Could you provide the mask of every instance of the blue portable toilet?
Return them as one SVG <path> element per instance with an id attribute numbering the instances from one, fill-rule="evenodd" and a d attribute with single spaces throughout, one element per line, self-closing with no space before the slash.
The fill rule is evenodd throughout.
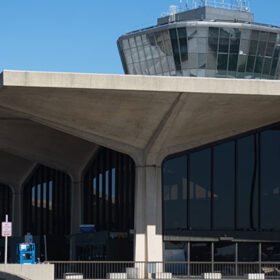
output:
<path id="1" fill-rule="evenodd" d="M 35 264 L 35 243 L 19 243 L 17 247 L 17 262 L 21 264 L 27 264 L 25 263 Z"/>

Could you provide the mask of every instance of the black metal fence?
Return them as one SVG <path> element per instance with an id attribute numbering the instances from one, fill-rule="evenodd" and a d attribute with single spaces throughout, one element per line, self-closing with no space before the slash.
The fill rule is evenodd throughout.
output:
<path id="1" fill-rule="evenodd" d="M 280 262 L 229 262 L 122 262 L 90 261 L 53 261 L 52 263 L 55 267 L 55 279 L 136 279 L 155 278 L 159 279 L 182 278 L 202 278 L 203 273 L 221 273 L 222 278 L 237 279 L 245 278 L 248 273 L 264 273 L 266 279 L 280 279 Z"/>

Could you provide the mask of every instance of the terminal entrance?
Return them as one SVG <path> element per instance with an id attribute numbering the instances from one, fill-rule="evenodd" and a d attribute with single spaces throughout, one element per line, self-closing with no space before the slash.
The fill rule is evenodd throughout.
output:
<path id="1" fill-rule="evenodd" d="M 55 260 L 100 260 L 123 260 L 127 261 L 133 259 L 133 237 L 132 230 L 134 226 L 134 201 L 135 167 L 133 160 L 127 155 L 103 147 L 99 147 L 82 174 L 81 193 L 82 215 L 80 223 L 94 227 L 94 232 L 71 232 L 71 207 L 77 207 L 72 203 L 73 197 L 72 193 L 73 185 L 71 177 L 64 172 L 41 165 L 37 165 L 25 181 L 22 187 L 22 208 L 21 215 L 22 221 L 21 236 L 9 238 L 9 262 L 16 262 L 16 252 L 17 244 L 24 242 L 24 236 L 30 232 L 36 245 L 36 261 Z M 7 213 L 10 221 L 13 219 L 13 193 L 9 186 L 0 184 L 0 217 L 2 222 Z M 4 239 L 0 237 L 0 262 L 4 261 Z M 71 254 L 71 241 L 75 247 L 75 255 Z"/>
<path id="2" fill-rule="evenodd" d="M 93 160 L 86 170 L 84 178 L 83 199 L 83 224 L 93 224 L 97 232 L 90 236 L 83 234 L 77 235 L 77 258 L 83 260 L 132 260 L 133 256 L 133 236 L 130 231 L 134 228 L 134 198 L 135 166 L 133 160 L 127 155 L 105 148 L 100 148 Z M 85 238 L 90 239 L 86 245 L 82 245 Z"/>

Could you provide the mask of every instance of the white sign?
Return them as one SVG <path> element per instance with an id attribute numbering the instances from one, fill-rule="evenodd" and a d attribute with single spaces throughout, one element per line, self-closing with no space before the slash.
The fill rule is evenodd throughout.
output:
<path id="1" fill-rule="evenodd" d="M 2 237 L 11 237 L 12 235 L 12 223 L 10 222 L 2 222 Z"/>

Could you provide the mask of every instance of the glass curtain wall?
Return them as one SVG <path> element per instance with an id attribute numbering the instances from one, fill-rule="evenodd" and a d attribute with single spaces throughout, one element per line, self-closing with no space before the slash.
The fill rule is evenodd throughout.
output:
<path id="1" fill-rule="evenodd" d="M 161 31 L 155 31 L 137 32 L 131 35 L 123 37 L 118 41 L 118 45 L 125 72 L 126 74 L 147 75 L 160 75 L 206 77 L 219 77 L 261 79 L 279 79 L 280 73 L 279 57 L 280 49 L 280 34 L 274 32 L 254 30 L 242 28 L 235 28 L 233 22 L 231 27 L 227 28 L 223 27 L 209 26 L 189 26 L 165 29 Z"/>
<path id="2" fill-rule="evenodd" d="M 51 234 L 60 235 L 69 234 L 70 230 L 70 199 L 71 181 L 69 176 L 65 173 L 40 165 L 35 171 L 28 181 L 24 186 L 24 199 L 25 203 L 24 212 L 24 233 L 30 232 L 35 235 Z"/>
<path id="3" fill-rule="evenodd" d="M 193 242 L 173 241 L 165 242 L 165 249 L 164 260 L 171 262 L 204 262 L 205 266 L 204 268 L 211 272 L 211 268 L 206 264 L 212 262 L 232 263 L 237 262 L 241 263 L 254 262 L 271 262 L 275 261 L 279 262 L 280 258 L 280 243 L 265 242 L 261 243 L 255 242 L 233 242 L 229 241 L 211 242 Z M 218 264 L 215 264 L 217 272 L 220 269 Z M 228 272 L 234 272 L 233 270 Z"/>
<path id="4" fill-rule="evenodd" d="M 95 156 L 92 162 L 88 167 L 85 173 L 84 180 L 84 201 L 83 222 L 86 224 L 94 224 L 97 231 L 126 232 L 134 228 L 134 196 L 135 174 L 135 166 L 133 160 L 127 155 L 102 147 Z"/>
<path id="5" fill-rule="evenodd" d="M 30 233 L 35 236 L 39 236 L 40 242 L 38 245 L 40 248 L 40 257 L 44 256 L 43 236 L 47 236 L 47 244 L 48 250 L 47 254 L 49 259 L 57 260 L 58 259 L 68 259 L 69 245 L 65 236 L 70 233 L 71 212 L 71 180 L 69 176 L 63 172 L 40 165 L 36 169 L 26 182 L 24 185 L 23 224 L 23 234 Z"/>
<path id="6" fill-rule="evenodd" d="M 263 129 L 214 144 L 208 146 L 204 148 L 188 151 L 177 156 L 173 156 L 163 162 L 163 226 L 165 235 L 183 235 L 187 232 L 194 231 L 252 231 L 275 232 L 280 231 L 280 128 L 280 124 L 272 127 Z"/>
<path id="7" fill-rule="evenodd" d="M 12 210 L 12 192 L 9 186 L 4 184 L 0 184 L 0 222 L 5 221 L 5 217 L 7 213 L 9 216 L 9 220 L 11 220 Z"/>

